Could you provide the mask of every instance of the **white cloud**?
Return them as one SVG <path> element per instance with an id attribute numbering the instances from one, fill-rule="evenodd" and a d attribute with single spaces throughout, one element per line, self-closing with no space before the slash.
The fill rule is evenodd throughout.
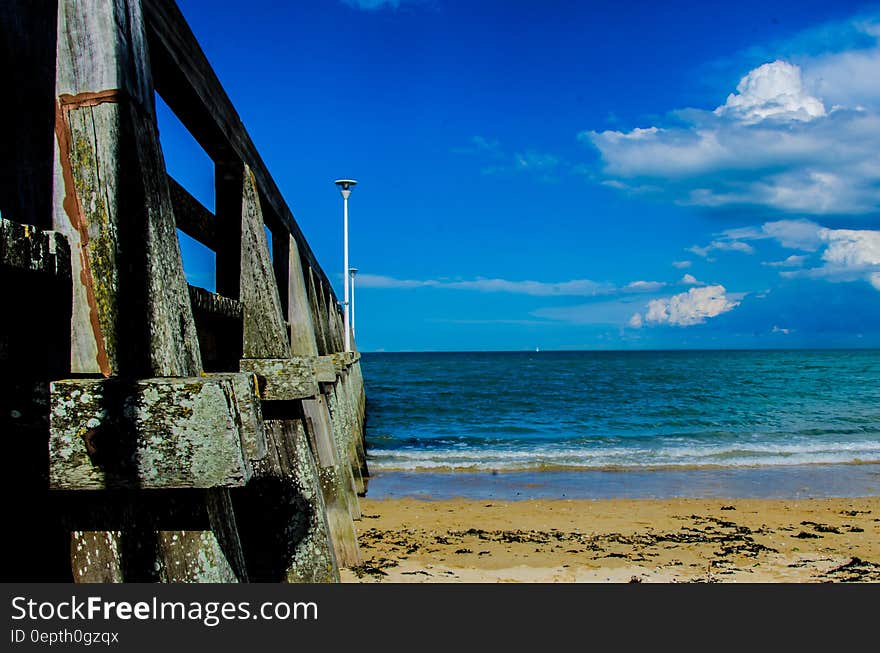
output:
<path id="1" fill-rule="evenodd" d="M 682 277 L 679 281 L 680 284 L 689 285 L 704 285 L 699 281 L 691 274 L 687 273 L 682 276 Z"/>
<path id="2" fill-rule="evenodd" d="M 558 156 L 548 153 L 540 152 L 530 149 L 523 152 L 510 152 L 505 150 L 498 141 L 478 135 L 472 137 L 468 145 L 455 147 L 451 150 L 457 154 L 474 155 L 490 162 L 480 170 L 483 175 L 522 173 L 542 173 L 544 180 L 553 180 L 552 173 L 559 168 L 563 161 Z"/>
<path id="3" fill-rule="evenodd" d="M 768 237 L 778 240 L 783 247 L 807 251 L 816 251 L 822 243 L 819 234 L 821 227 L 816 223 L 806 220 L 783 220 L 765 223 L 760 229 Z"/>
<path id="4" fill-rule="evenodd" d="M 799 67 L 783 61 L 778 60 L 760 66 L 747 74 L 738 84 L 736 94 L 730 93 L 724 105 L 715 109 L 714 114 L 722 116 L 731 116 L 745 123 L 755 123 L 770 118 L 807 121 L 826 115 L 825 107 L 820 100 L 808 94 L 804 88 Z"/>
<path id="5" fill-rule="evenodd" d="M 773 333 L 777 333 L 785 335 L 788 335 L 793 332 L 793 329 L 786 328 L 782 328 L 775 325 L 774 325 L 771 331 Z"/>
<path id="6" fill-rule="evenodd" d="M 665 324 L 676 326 L 689 326 L 704 323 L 708 318 L 712 318 L 729 311 L 739 305 L 738 296 L 728 295 L 723 285 L 714 285 L 697 288 L 692 288 L 685 292 L 666 298 L 652 300 L 647 305 L 647 310 L 643 318 L 639 316 L 639 321 L 643 319 L 646 323 Z M 632 326 L 635 316 L 629 321 Z"/>
<path id="7" fill-rule="evenodd" d="M 560 159 L 554 155 L 532 151 L 514 154 L 514 160 L 516 167 L 522 170 L 538 170 L 545 171 L 554 168 L 560 164 Z"/>
<path id="8" fill-rule="evenodd" d="M 655 291 L 667 285 L 663 282 L 649 281 L 635 281 L 620 287 L 610 283 L 598 282 L 586 279 L 581 279 L 559 282 L 545 282 L 530 280 L 510 280 L 499 278 L 479 278 L 468 280 L 434 279 L 419 280 L 394 278 L 389 276 L 361 273 L 357 278 L 358 288 L 408 289 L 425 288 L 435 288 L 484 292 L 497 292 L 535 296 L 603 296 L 615 294 L 631 294 Z"/>
<path id="9" fill-rule="evenodd" d="M 672 264 L 675 268 L 682 269 L 691 268 L 692 262 L 688 260 L 682 260 L 678 261 L 673 261 Z"/>
<path id="10" fill-rule="evenodd" d="M 715 250 L 722 251 L 735 251 L 750 254 L 754 253 L 754 248 L 747 243 L 737 240 L 716 240 L 703 247 L 693 246 L 686 249 L 689 251 L 701 257 L 706 258 L 710 252 Z"/>
<path id="11" fill-rule="evenodd" d="M 683 109 L 671 112 L 670 126 L 659 125 L 627 131 L 584 131 L 579 138 L 595 146 L 602 156 L 606 178 L 631 187 L 660 186 L 679 203 L 706 207 L 757 206 L 807 215 L 845 214 L 856 215 L 880 212 L 880 195 L 875 191 L 880 181 L 880 85 L 880 29 L 876 22 L 864 21 L 851 27 L 871 46 L 798 59 L 798 64 L 777 60 L 758 66 L 743 76 L 735 91 L 715 110 Z"/>
<path id="12" fill-rule="evenodd" d="M 821 239 L 829 245 L 822 255 L 822 259 L 830 265 L 846 267 L 874 266 L 880 264 L 880 231 L 837 229 L 839 230 L 823 229 L 820 234 Z"/>
<path id="13" fill-rule="evenodd" d="M 658 290 L 662 288 L 666 285 L 665 282 L 647 281 L 640 280 L 631 282 L 625 286 L 626 290 L 637 292 L 649 292 Z"/>
<path id="14" fill-rule="evenodd" d="M 880 291 L 880 230 L 829 229 L 808 220 L 785 220 L 765 223 L 760 228 L 750 227 L 728 230 L 723 233 L 723 237 L 740 240 L 722 241 L 740 243 L 746 240 L 774 239 L 784 248 L 810 252 L 821 250 L 822 266 L 799 270 L 788 270 L 780 272 L 783 277 L 794 278 L 822 278 L 832 281 L 849 281 L 866 280 Z M 765 266 L 785 268 L 798 268 L 804 266 L 809 255 L 791 255 L 781 261 L 763 262 Z"/>
<path id="15" fill-rule="evenodd" d="M 782 276 L 821 278 L 838 282 L 864 280 L 871 284 L 875 289 L 880 290 L 880 231 L 839 229 L 822 229 L 819 236 L 828 244 L 821 257 L 825 264 L 821 267 L 798 271 L 782 272 Z"/>
<path id="16" fill-rule="evenodd" d="M 808 257 L 805 255 L 789 255 L 786 259 L 779 261 L 763 262 L 762 265 L 772 267 L 802 267 Z"/>
<path id="17" fill-rule="evenodd" d="M 643 319 L 640 313 L 634 313 L 629 320 L 628 325 L 634 328 L 641 328 L 643 324 Z"/>
<path id="18" fill-rule="evenodd" d="M 343 0 L 344 4 L 356 8 L 369 11 L 373 11 L 385 8 L 385 7 L 396 9 L 402 4 L 414 1 L 412 0 Z"/>

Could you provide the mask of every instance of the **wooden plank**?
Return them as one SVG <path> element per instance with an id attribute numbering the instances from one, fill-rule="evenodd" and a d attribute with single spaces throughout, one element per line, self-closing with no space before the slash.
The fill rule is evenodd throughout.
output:
<path id="1" fill-rule="evenodd" d="M 329 325 L 330 353 L 341 352 L 345 350 L 343 325 L 339 306 L 332 293 L 332 289 L 328 286 L 320 289 L 324 294 L 326 304 L 327 316 L 327 322 Z"/>
<path id="2" fill-rule="evenodd" d="M 287 401 L 312 397 L 318 394 L 319 390 L 315 374 L 315 357 L 296 357 L 294 358 L 268 359 L 241 359 L 239 368 L 244 372 L 256 374 L 261 399 Z"/>
<path id="3" fill-rule="evenodd" d="M 223 318 L 240 322 L 243 318 L 243 308 L 241 302 L 206 290 L 189 284 L 188 289 L 191 304 L 194 312 Z"/>
<path id="4" fill-rule="evenodd" d="M 50 487 L 58 489 L 185 488 L 242 487 L 250 478 L 253 470 L 247 460 L 265 453 L 265 436 L 253 376 L 246 374 L 229 374 L 209 377 L 148 379 L 131 382 L 115 379 L 83 379 L 56 381 L 50 385 Z"/>
<path id="5" fill-rule="evenodd" d="M 281 303 L 263 223 L 261 207 L 255 180 L 249 168 L 245 166 L 243 173 L 240 220 L 241 224 L 240 287 L 241 302 L 244 308 L 244 331 L 243 358 L 284 358 L 290 355 L 290 347 L 286 324 L 282 314 Z"/>
<path id="6" fill-rule="evenodd" d="M 169 175 L 167 176 L 176 226 L 186 234 L 212 250 L 216 250 L 218 242 L 216 224 L 216 217 L 183 187 Z"/>
<path id="7" fill-rule="evenodd" d="M 286 401 L 284 408 L 291 413 L 284 419 L 267 420 L 267 458 L 256 464 L 255 477 L 247 492 L 240 496 L 237 512 L 244 519 L 242 535 L 254 552 L 265 551 L 262 555 L 249 558 L 249 568 L 254 568 L 257 579 L 280 573 L 282 578 L 297 582 L 338 580 L 338 567 L 316 464 L 305 433 L 305 426 L 299 402 Z M 315 395 L 317 389 L 311 359 L 291 359 L 289 338 L 268 245 L 256 181 L 248 167 L 244 166 L 241 186 L 240 297 L 244 310 L 243 358 L 239 368 L 260 370 L 261 389 L 265 397 L 286 400 Z M 278 532 L 265 533 L 263 525 L 267 508 L 282 517 L 288 510 L 287 523 L 277 525 Z M 264 551 L 267 545 L 274 542 L 277 548 Z"/>
<path id="8" fill-rule="evenodd" d="M 313 317 L 317 348 L 319 355 L 327 355 L 333 351 L 330 341 L 329 334 L 329 325 L 327 321 L 327 313 L 324 309 L 324 302 L 323 293 L 318 294 L 316 283 L 315 274 L 310 266 L 307 273 L 308 279 L 308 295 L 310 307 L 310 311 Z"/>
<path id="9" fill-rule="evenodd" d="M 288 261 L 287 270 L 287 318 L 290 328 L 291 354 L 298 356 L 318 356 L 318 351 L 313 317 L 306 289 L 304 272 L 301 258 L 296 240 L 291 236 L 287 236 L 287 257 Z"/>
<path id="10" fill-rule="evenodd" d="M 71 367 L 73 373 L 128 374 L 134 376 L 194 374 L 201 370 L 198 342 L 185 285 L 163 159 L 156 130 L 151 79 L 146 54 L 140 3 L 133 0 L 114 0 L 109 7 L 82 0 L 64 0 L 58 3 L 59 29 L 56 83 L 57 99 L 54 228 L 66 236 L 72 251 L 73 301 Z M 118 262 L 124 255 L 125 267 Z"/>
<path id="11" fill-rule="evenodd" d="M 353 440 L 353 434 L 350 422 L 350 415 L 344 403 L 343 385 L 341 381 L 329 387 L 326 395 L 335 443 L 352 490 L 356 495 L 364 493 L 363 481 L 360 475 L 360 467 L 355 460 Z M 359 519 L 360 515 L 359 511 L 353 511 L 353 516 Z"/>
<path id="12" fill-rule="evenodd" d="M 342 565 L 355 566 L 362 562 L 353 520 L 360 512 L 357 499 L 348 480 L 348 466 L 339 455 L 334 441 L 328 406 L 323 395 L 318 394 L 315 398 L 303 401 L 303 408 L 313 441 L 322 489 L 328 512 L 328 522 L 336 555 Z"/>
<path id="13" fill-rule="evenodd" d="M 269 204 L 267 211 L 277 216 L 286 229 L 296 240 L 300 253 L 307 265 L 313 268 L 321 284 L 330 287 L 330 284 L 276 184 L 243 125 L 239 116 L 174 0 L 144 0 L 143 4 L 156 87 L 160 95 L 215 162 L 237 158 L 251 168 L 261 193 Z"/>
<path id="14" fill-rule="evenodd" d="M 234 494 L 236 513 L 251 581 L 259 582 L 339 582 L 338 562 L 330 539 L 326 508 L 314 459 L 311 455 L 302 420 L 266 420 L 268 456 L 256 465 L 254 478 L 246 491 Z"/>
<path id="15" fill-rule="evenodd" d="M 321 356 L 316 358 L 315 365 L 315 377 L 318 382 L 329 383 L 335 382 L 337 378 L 337 368 L 334 362 L 334 356 Z"/>

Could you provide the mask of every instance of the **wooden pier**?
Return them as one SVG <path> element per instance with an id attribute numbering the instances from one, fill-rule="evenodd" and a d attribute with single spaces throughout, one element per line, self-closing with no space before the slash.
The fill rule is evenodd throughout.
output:
<path id="1" fill-rule="evenodd" d="M 7 443 L 4 521 L 13 552 L 6 580 L 73 580 L 77 582 L 322 582 L 339 580 L 339 568 L 361 561 L 353 521 L 361 517 L 357 497 L 366 493 L 365 400 L 358 352 L 344 352 L 343 314 L 330 284 L 194 36 L 173 0 L 10 0 L 0 7 L 1 60 L 11 77 L 0 167 L 0 279 L 6 307 L 0 321 L 0 368 L 5 382 L 0 402 L 0 427 Z M 214 162 L 216 205 L 212 213 L 166 172 L 156 121 L 155 94 L 159 94 Z M 186 284 L 177 229 L 216 252 L 216 293 Z"/>

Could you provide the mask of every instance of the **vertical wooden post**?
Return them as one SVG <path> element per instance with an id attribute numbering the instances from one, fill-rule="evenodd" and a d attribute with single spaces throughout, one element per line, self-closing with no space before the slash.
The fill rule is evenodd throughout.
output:
<path id="1" fill-rule="evenodd" d="M 338 564 L 333 548 L 325 503 L 314 458 L 308 444 L 303 417 L 285 413 L 282 419 L 265 420 L 270 455 L 255 466 L 255 478 L 246 492 L 239 497 L 238 505 L 248 565 L 257 580 L 286 580 L 293 582 L 322 582 L 338 580 Z M 269 250 L 256 182 L 250 169 L 245 165 L 243 172 L 240 224 L 241 242 L 239 290 L 244 312 L 244 358 L 288 358 L 292 351 Z M 288 523 L 278 524 L 273 515 L 284 515 Z"/>
<path id="2" fill-rule="evenodd" d="M 329 410 L 323 396 L 312 399 L 304 399 L 302 403 L 307 430 L 310 435 L 323 495 L 327 511 L 327 519 L 334 548 L 339 564 L 348 566 L 360 564 L 361 559 L 352 518 L 360 515 L 356 495 L 351 491 L 344 472 L 343 458 L 338 454 L 330 422 Z M 318 356 L 318 351 L 313 318 L 307 295 L 305 280 L 297 243 L 291 235 L 282 240 L 280 234 L 274 237 L 276 277 L 280 267 L 287 275 L 283 286 L 287 294 L 286 306 L 291 337 L 290 344 L 290 353 L 295 356 Z M 285 244 L 275 245 L 279 241 Z"/>
<path id="3" fill-rule="evenodd" d="M 290 326 L 291 340 L 291 354 L 298 356 L 318 356 L 318 350 L 314 322 L 306 290 L 304 273 L 297 242 L 293 237 L 288 235 L 285 240 L 288 244 L 287 248 L 288 272 L 287 295 L 287 319 Z"/>
<path id="4" fill-rule="evenodd" d="M 310 266 L 308 269 L 308 282 L 309 300 L 315 331 L 317 348 L 320 355 L 327 355 L 333 353 L 333 349 L 329 342 L 329 332 L 324 305 L 323 293 L 318 294 L 318 287 L 313 270 Z"/>
<path id="5" fill-rule="evenodd" d="M 53 205 L 54 227 L 69 239 L 74 283 L 71 328 L 71 372 L 109 376 L 190 376 L 202 371 L 197 337 L 182 266 L 162 154 L 156 130 L 152 83 L 140 0 L 59 0 L 57 20 L 55 151 Z M 245 570 L 236 567 L 238 543 L 233 536 L 222 547 L 213 530 L 161 531 L 161 515 L 128 510 L 127 501 L 107 492 L 97 500 L 112 513 L 134 515 L 121 529 L 86 533 L 74 530 L 72 549 L 73 572 L 77 581 L 122 580 L 131 575 L 162 580 L 234 580 L 242 578 Z M 158 540 L 147 547 L 159 557 L 143 561 L 147 568 L 134 570 L 126 566 L 124 541 L 128 531 L 149 532 Z M 217 491 L 196 492 L 194 501 L 219 506 L 207 521 L 234 530 L 235 518 Z M 100 571 L 86 563 L 91 554 L 106 563 Z M 169 538 L 175 542 L 174 552 L 161 544 Z"/>
<path id="6" fill-rule="evenodd" d="M 344 351 L 344 338 L 339 310 L 333 298 L 330 288 L 321 286 L 320 291 L 324 297 L 325 316 L 326 321 L 329 326 L 329 345 L 332 353 Z"/>

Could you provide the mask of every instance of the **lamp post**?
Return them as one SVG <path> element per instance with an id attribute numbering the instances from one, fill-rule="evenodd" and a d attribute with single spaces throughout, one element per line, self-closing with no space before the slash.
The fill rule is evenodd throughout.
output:
<path id="1" fill-rule="evenodd" d="M 339 179 L 334 182 L 340 190 L 344 203 L 344 332 L 345 352 L 351 352 L 351 337 L 349 315 L 349 255 L 348 232 L 348 200 L 351 193 L 351 189 L 358 183 L 354 180 L 348 179 Z"/>
<path id="2" fill-rule="evenodd" d="M 352 338 L 356 338 L 355 315 L 355 279 L 358 269 L 353 267 L 349 269 L 351 289 L 351 299 L 350 322 Z"/>

